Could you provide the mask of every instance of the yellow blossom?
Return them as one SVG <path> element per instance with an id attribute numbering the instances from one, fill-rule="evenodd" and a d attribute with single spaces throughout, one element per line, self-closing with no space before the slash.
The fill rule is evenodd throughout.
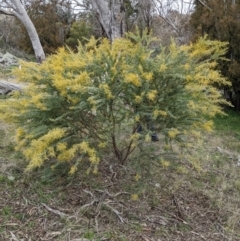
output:
<path id="1" fill-rule="evenodd" d="M 136 141 L 140 138 L 140 134 L 138 133 L 133 133 L 135 134 L 131 135 L 131 140 Z"/>
<path id="2" fill-rule="evenodd" d="M 158 111 L 159 115 L 160 115 L 164 117 L 168 116 L 167 115 L 167 112 L 165 111 L 160 110 Z"/>
<path id="3" fill-rule="evenodd" d="M 95 164 L 93 171 L 91 172 L 96 175 L 98 172 L 98 168 Z"/>
<path id="4" fill-rule="evenodd" d="M 135 121 L 138 122 L 140 121 L 140 116 L 138 115 L 135 116 Z"/>
<path id="5" fill-rule="evenodd" d="M 95 48 L 97 45 L 98 40 L 93 37 L 92 36 L 86 45 L 85 44 L 86 47 L 92 49 L 90 48 Z"/>
<path id="6" fill-rule="evenodd" d="M 89 158 L 89 160 L 91 163 L 98 164 L 100 160 L 96 155 L 91 155 Z"/>
<path id="7" fill-rule="evenodd" d="M 59 143 L 58 143 L 56 148 L 58 152 L 59 151 L 61 152 L 64 151 L 65 151 L 67 147 L 67 143 L 61 142 Z"/>
<path id="8" fill-rule="evenodd" d="M 195 130 L 191 130 L 191 134 L 195 137 L 200 137 L 201 135 L 201 133 L 200 132 Z"/>
<path id="9" fill-rule="evenodd" d="M 190 66 L 187 62 L 184 66 L 185 71 L 186 70 L 189 70 Z"/>
<path id="10" fill-rule="evenodd" d="M 75 77 L 74 82 L 75 84 L 86 85 L 90 83 L 91 82 L 91 78 L 90 78 L 88 73 L 87 71 L 83 71 L 83 72 L 79 74 Z"/>
<path id="11" fill-rule="evenodd" d="M 105 148 L 107 146 L 107 142 L 102 142 L 98 144 L 98 147 L 101 148 Z"/>
<path id="12" fill-rule="evenodd" d="M 71 166 L 69 173 L 71 175 L 75 174 L 77 170 L 78 169 L 76 165 L 72 165 L 74 166 Z"/>
<path id="13" fill-rule="evenodd" d="M 20 127 L 17 129 L 16 138 L 18 141 L 24 137 L 25 133 L 24 129 Z"/>
<path id="14" fill-rule="evenodd" d="M 187 105 L 189 108 L 190 109 L 195 110 L 196 109 L 196 105 L 192 100 L 190 101 L 189 101 Z"/>
<path id="15" fill-rule="evenodd" d="M 167 68 L 168 67 L 164 64 L 161 64 L 159 70 L 160 72 L 164 72 Z"/>
<path id="16" fill-rule="evenodd" d="M 163 168 L 168 168 L 170 166 L 170 162 L 169 161 L 161 160 L 161 164 Z"/>
<path id="17" fill-rule="evenodd" d="M 145 142 L 150 142 L 151 141 L 151 137 L 148 133 L 145 137 Z"/>
<path id="18" fill-rule="evenodd" d="M 138 69 L 141 73 L 143 72 L 143 68 L 142 65 L 140 65 L 139 64 Z"/>
<path id="19" fill-rule="evenodd" d="M 178 173 L 183 174 L 187 174 L 189 172 L 185 167 L 181 166 L 179 166 L 179 168 L 178 166 L 176 170 L 177 172 Z"/>
<path id="20" fill-rule="evenodd" d="M 88 142 L 84 141 L 79 144 L 80 149 L 83 153 L 87 153 L 89 149 L 89 145 Z"/>
<path id="21" fill-rule="evenodd" d="M 137 194 L 132 194 L 131 197 L 132 202 L 133 201 L 137 201 L 139 198 Z"/>
<path id="22" fill-rule="evenodd" d="M 149 72 L 147 73 L 143 73 L 142 76 L 146 81 L 151 81 L 153 77 L 153 74 Z"/>
<path id="23" fill-rule="evenodd" d="M 155 100 L 156 97 L 158 92 L 156 91 L 158 90 L 151 90 L 151 91 L 147 93 L 147 98 L 152 101 Z"/>
<path id="24" fill-rule="evenodd" d="M 191 81 L 192 80 L 192 76 L 191 75 L 187 75 L 186 78 L 187 81 Z"/>
<path id="25" fill-rule="evenodd" d="M 211 132 L 213 129 L 213 125 L 214 125 L 213 121 L 208 121 L 204 123 L 203 126 L 203 127 L 206 131 Z"/>
<path id="26" fill-rule="evenodd" d="M 99 88 L 104 90 L 104 92 L 107 97 L 107 99 L 112 99 L 113 97 L 113 96 L 109 87 L 107 84 L 101 84 L 100 83 Z"/>
<path id="27" fill-rule="evenodd" d="M 175 138 L 180 132 L 176 129 L 174 128 L 168 131 L 168 136 L 171 138 Z"/>
<path id="28" fill-rule="evenodd" d="M 73 145 L 71 148 L 65 151 L 64 151 L 58 155 L 58 160 L 63 161 L 71 161 L 76 155 L 76 153 L 78 149 L 78 145 Z"/>
<path id="29" fill-rule="evenodd" d="M 138 95 L 136 95 L 134 100 L 136 103 L 140 103 L 142 100 L 142 96 Z"/>
<path id="30" fill-rule="evenodd" d="M 138 174 L 136 174 L 134 178 L 135 180 L 136 181 L 140 181 L 138 180 L 142 177 Z"/>
<path id="31" fill-rule="evenodd" d="M 141 86 L 141 82 L 137 74 L 131 73 L 130 73 L 126 75 L 124 81 L 124 82 L 133 84 L 134 86 L 139 87 Z"/>
<path id="32" fill-rule="evenodd" d="M 55 152 L 53 147 L 49 147 L 47 150 L 48 152 L 48 156 L 53 158 L 54 157 L 56 156 Z"/>
<path id="33" fill-rule="evenodd" d="M 166 117 L 167 116 L 167 112 L 166 111 L 158 110 L 154 110 L 153 115 L 154 119 L 156 119 L 159 115 L 163 117 Z"/>

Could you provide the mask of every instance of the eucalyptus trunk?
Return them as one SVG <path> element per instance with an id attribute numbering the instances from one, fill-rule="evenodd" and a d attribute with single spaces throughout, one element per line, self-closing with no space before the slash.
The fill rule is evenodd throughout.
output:
<path id="1" fill-rule="evenodd" d="M 89 0 L 97 17 L 105 32 L 107 37 L 112 41 L 117 38 L 119 38 L 123 36 L 125 31 L 125 13 L 124 0 L 111 0 L 107 2 L 108 1 L 102 0 Z"/>
<path id="2" fill-rule="evenodd" d="M 32 44 L 37 61 L 41 63 L 44 59 L 45 61 L 45 54 L 43 49 L 37 32 L 34 25 L 33 24 L 26 11 L 26 10 L 20 0 L 12 0 L 12 4 L 14 5 L 15 12 L 14 10 L 13 16 L 14 14 L 22 23 L 25 27 L 27 31 Z"/>

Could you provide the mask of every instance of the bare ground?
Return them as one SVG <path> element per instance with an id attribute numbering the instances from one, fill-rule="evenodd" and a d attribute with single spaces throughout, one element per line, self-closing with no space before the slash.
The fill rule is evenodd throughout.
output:
<path id="1" fill-rule="evenodd" d="M 238 156 L 240 148 L 239 140 L 233 135 L 223 138 L 214 133 L 206 137 L 201 145 L 196 145 L 191 149 L 191 153 L 180 153 L 169 167 L 163 166 L 142 171 L 140 180 L 136 180 L 136 168 L 130 166 L 126 168 L 114 166 L 111 170 L 106 163 L 101 166 L 98 175 L 90 176 L 80 172 L 76 177 L 68 177 L 60 170 L 58 175 L 48 173 L 44 168 L 29 174 L 24 173 L 23 164 L 13 153 L 13 146 L 7 139 L 5 133 L 2 140 L 0 156 L 0 241 L 44 241 L 48 240 L 61 241 L 109 240 L 118 241 L 199 241 L 203 240 L 214 241 L 235 241 L 240 240 L 240 204 L 239 200 L 240 186 L 240 168 L 238 164 Z M 161 145 L 157 143 L 153 145 Z"/>

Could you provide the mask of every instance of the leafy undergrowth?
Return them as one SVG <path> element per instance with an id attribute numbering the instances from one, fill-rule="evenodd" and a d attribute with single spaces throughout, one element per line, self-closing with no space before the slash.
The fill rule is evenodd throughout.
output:
<path id="1" fill-rule="evenodd" d="M 111 158 L 100 166 L 99 174 L 90 177 L 84 173 L 71 177 L 66 175 L 64 166 L 60 166 L 51 172 L 46 169 L 42 169 L 29 174 L 24 173 L 22 157 L 15 155 L 10 135 L 6 127 L 1 126 L 0 163 L 0 240 L 38 241 L 42 240 L 65 241 L 109 240 L 118 241 L 178 240 L 187 241 L 212 240 L 228 240 L 235 241 L 240 240 L 240 204 L 239 200 L 240 186 L 240 154 L 239 129 L 233 127 L 232 114 L 224 119 L 216 119 L 217 127 L 214 133 L 208 134 L 200 141 L 193 139 L 193 145 L 188 151 L 178 150 L 173 146 L 175 153 L 164 157 L 165 161 L 153 163 L 151 167 L 144 164 L 151 159 L 151 152 L 141 160 L 126 167 L 118 167 L 113 164 L 109 166 L 106 162 L 111 163 Z M 159 151 L 162 150 L 161 141 L 151 145 L 159 145 Z M 227 121 L 232 128 L 225 129 Z"/>

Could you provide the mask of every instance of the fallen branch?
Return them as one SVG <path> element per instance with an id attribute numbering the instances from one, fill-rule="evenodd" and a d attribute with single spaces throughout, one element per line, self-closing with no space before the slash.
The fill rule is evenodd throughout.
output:
<path id="1" fill-rule="evenodd" d="M 21 85 L 9 82 L 8 81 L 0 80 L 0 94 L 5 95 L 15 90 L 21 91 L 23 87 L 22 85 L 21 87 Z"/>

